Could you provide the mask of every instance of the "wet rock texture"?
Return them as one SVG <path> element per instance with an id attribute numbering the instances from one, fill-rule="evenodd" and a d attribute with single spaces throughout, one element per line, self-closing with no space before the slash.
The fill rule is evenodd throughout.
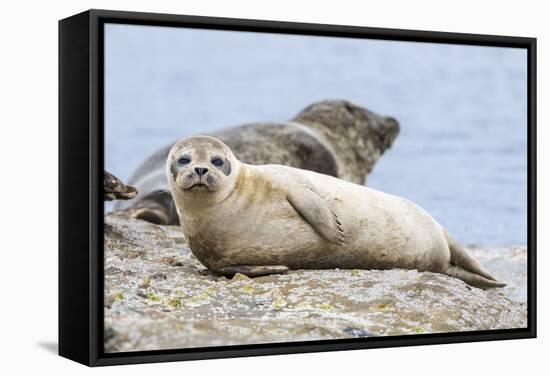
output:
<path id="1" fill-rule="evenodd" d="M 131 351 L 345 338 L 526 327 L 526 249 L 522 247 L 491 249 L 476 247 L 469 250 L 495 275 L 510 284 L 504 289 L 486 291 L 471 287 L 457 279 L 438 274 L 396 269 L 388 271 L 366 270 L 297 270 L 284 275 L 266 276 L 252 279 L 239 274 L 230 279 L 213 275 L 193 256 L 177 226 L 160 226 L 114 214 L 105 216 L 105 351 L 110 352 Z"/>

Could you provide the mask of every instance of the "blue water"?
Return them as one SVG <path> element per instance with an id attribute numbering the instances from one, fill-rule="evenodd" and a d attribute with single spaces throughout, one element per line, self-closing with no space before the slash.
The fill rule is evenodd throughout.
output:
<path id="1" fill-rule="evenodd" d="M 278 35 L 110 24 L 106 26 L 105 37 L 105 159 L 106 169 L 125 180 L 145 157 L 167 143 L 183 136 L 255 121 L 282 121 L 291 118 L 305 106 L 315 101 L 332 98 L 349 99 L 381 114 L 394 116 L 401 123 L 401 132 L 394 145 L 379 161 L 368 180 L 369 186 L 413 200 L 427 210 L 459 240 L 467 244 L 502 245 L 525 244 L 527 229 L 527 56 L 525 50 L 503 48 Z"/>

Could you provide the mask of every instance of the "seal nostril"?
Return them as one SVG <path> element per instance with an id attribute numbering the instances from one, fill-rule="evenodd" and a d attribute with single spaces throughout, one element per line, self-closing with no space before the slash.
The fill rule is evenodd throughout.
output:
<path id="1" fill-rule="evenodd" d="M 208 172 L 208 168 L 202 167 L 195 167 L 195 171 L 199 176 L 199 177 L 204 175 Z"/>

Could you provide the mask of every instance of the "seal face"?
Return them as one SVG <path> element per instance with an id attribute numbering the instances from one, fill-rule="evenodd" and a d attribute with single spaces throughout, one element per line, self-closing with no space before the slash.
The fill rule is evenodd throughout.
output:
<path id="1" fill-rule="evenodd" d="M 447 274 L 479 287 L 502 287 L 504 283 L 499 282 L 486 271 L 430 215 L 410 201 L 326 175 L 279 165 L 267 165 L 255 166 L 241 163 L 226 145 L 214 138 L 206 136 L 185 138 L 172 148 L 166 161 L 166 173 L 177 210 L 184 236 L 195 256 L 210 270 L 223 275 L 231 275 L 238 272 L 251 276 L 285 272 L 290 269 L 309 269 L 346 268 L 373 269 L 406 268 Z"/>
<path id="2" fill-rule="evenodd" d="M 178 145 L 178 150 L 174 151 L 175 156 L 173 157 L 169 168 L 172 176 L 178 186 L 184 190 L 196 190 L 207 189 L 212 192 L 218 191 L 223 183 L 223 176 L 229 176 L 231 173 L 231 162 L 225 155 L 227 152 L 227 147 L 217 140 L 209 137 L 195 137 L 193 141 L 200 144 L 199 148 L 193 147 L 192 142 L 186 141 Z"/>
<path id="3" fill-rule="evenodd" d="M 277 164 L 318 172 L 360 184 L 364 184 L 367 175 L 371 170 L 379 157 L 391 146 L 399 131 L 399 126 L 395 119 L 378 115 L 348 101 L 340 100 L 327 100 L 310 105 L 289 122 L 263 122 L 222 129 L 210 134 L 229 146 L 234 154 L 240 161 L 254 165 Z M 164 168 L 172 143 L 148 157 L 134 173 L 128 182 L 139 189 L 139 193 L 135 199 L 117 203 L 114 209 L 129 211 L 134 217 L 162 224 L 178 224 L 179 220 L 169 189 Z M 231 163 L 223 165 L 224 171 L 229 174 L 232 166 Z"/>

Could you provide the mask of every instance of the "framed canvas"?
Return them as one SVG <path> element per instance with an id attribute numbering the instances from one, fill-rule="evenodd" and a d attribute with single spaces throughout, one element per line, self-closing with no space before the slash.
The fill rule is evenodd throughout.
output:
<path id="1" fill-rule="evenodd" d="M 536 107 L 536 40 L 532 38 L 96 10 L 91 10 L 59 21 L 59 355 L 90 366 L 527 338 L 536 337 Z"/>

